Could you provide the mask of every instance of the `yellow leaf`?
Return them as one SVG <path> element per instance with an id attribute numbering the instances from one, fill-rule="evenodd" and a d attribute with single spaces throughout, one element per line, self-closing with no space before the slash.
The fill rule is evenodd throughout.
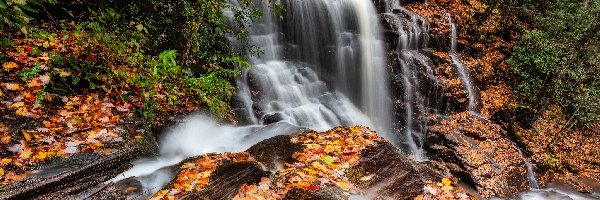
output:
<path id="1" fill-rule="evenodd" d="M 348 187 L 349 183 L 345 181 L 338 181 L 340 182 L 335 182 L 336 185 L 345 191 L 348 191 L 349 189 Z"/>
<path id="2" fill-rule="evenodd" d="M 39 160 L 44 160 L 48 157 L 48 153 L 46 152 L 41 151 L 37 153 L 34 157 Z"/>
<path id="3" fill-rule="evenodd" d="M 4 69 L 8 70 L 13 69 L 18 67 L 18 65 L 14 62 L 7 62 L 2 65 Z"/>
<path id="4" fill-rule="evenodd" d="M 423 195 L 417 195 L 419 196 L 415 197 L 415 200 L 423 200 Z"/>
<path id="5" fill-rule="evenodd" d="M 443 186 L 441 189 L 441 190 L 446 191 L 452 191 L 454 188 L 451 186 Z"/>
<path id="6" fill-rule="evenodd" d="M 24 107 L 20 107 L 15 113 L 20 116 L 24 116 L 28 114 L 28 112 L 26 108 Z"/>
<path id="7" fill-rule="evenodd" d="M 31 150 L 31 149 L 28 148 L 26 149 L 21 153 L 20 158 L 25 159 L 30 158 L 33 153 Z"/>
<path id="8" fill-rule="evenodd" d="M 19 84 L 9 83 L 4 86 L 9 90 L 16 91 L 21 89 L 20 85 Z"/>
<path id="9" fill-rule="evenodd" d="M 445 186 L 450 186 L 451 182 L 449 179 L 445 178 L 444 179 L 443 177 L 442 182 Z"/>
<path id="10" fill-rule="evenodd" d="M 14 103 L 9 107 L 14 108 L 18 108 L 24 106 L 24 102 L 17 102 L 15 103 Z"/>
<path id="11" fill-rule="evenodd" d="M 27 131 L 23 130 L 22 129 L 22 133 L 26 140 L 27 141 L 29 142 L 31 140 L 31 136 Z"/>

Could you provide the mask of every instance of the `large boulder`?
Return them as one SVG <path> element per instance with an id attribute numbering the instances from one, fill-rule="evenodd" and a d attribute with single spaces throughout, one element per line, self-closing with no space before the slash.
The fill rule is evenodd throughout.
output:
<path id="1" fill-rule="evenodd" d="M 179 172 L 173 181 L 152 197 L 155 199 L 266 199 L 347 199 L 354 195 L 374 199 L 411 199 L 424 193 L 426 186 L 436 180 L 442 180 L 442 175 L 432 168 L 417 162 L 365 127 L 355 127 L 340 127 L 324 132 L 304 132 L 287 136 L 277 136 L 263 141 L 249 148 L 246 152 L 236 153 L 208 154 L 189 159 L 181 163 Z"/>
<path id="2" fill-rule="evenodd" d="M 523 156 L 513 143 L 508 138 L 506 132 L 500 126 L 479 117 L 466 113 L 457 114 L 450 116 L 450 118 L 433 125 L 429 126 L 426 139 L 426 145 L 427 151 L 431 154 L 433 159 L 443 162 L 450 171 L 462 181 L 472 186 L 484 197 L 490 197 L 494 196 L 501 197 L 513 196 L 529 188 L 527 176 L 527 171 Z"/>

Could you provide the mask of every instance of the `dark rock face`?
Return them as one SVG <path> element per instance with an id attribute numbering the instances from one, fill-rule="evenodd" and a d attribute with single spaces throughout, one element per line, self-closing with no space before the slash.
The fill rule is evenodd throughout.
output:
<path id="1" fill-rule="evenodd" d="M 260 182 L 262 177 L 268 177 L 270 173 L 262 170 L 260 166 L 255 162 L 241 162 L 237 163 L 227 163 L 220 165 L 210 178 L 210 183 L 201 190 L 184 197 L 181 199 L 232 199 L 237 193 L 240 187 L 245 184 L 254 184 Z"/>
<path id="2" fill-rule="evenodd" d="M 423 192 L 423 188 L 427 180 L 437 180 L 442 175 L 428 167 L 423 168 L 423 166 L 408 158 L 409 157 L 388 143 L 381 143 L 378 145 L 365 149 L 362 154 L 363 157 L 359 163 L 348 170 L 348 174 L 351 182 L 361 189 L 365 191 L 367 197 L 374 199 L 412 199 Z"/>
<path id="3" fill-rule="evenodd" d="M 284 163 L 292 163 L 294 159 L 292 157 L 293 153 L 300 150 L 300 146 L 291 142 L 289 136 L 285 136 L 276 136 L 272 138 L 262 141 L 250 147 L 247 151 L 256 161 L 264 165 L 267 169 L 272 170 L 277 170 L 278 168 L 282 168 Z"/>
<path id="4" fill-rule="evenodd" d="M 497 125 L 490 122 L 479 119 L 466 113 L 458 115 L 454 115 L 449 119 L 429 127 L 426 143 L 427 150 L 433 157 L 433 159 L 444 162 L 449 171 L 462 181 L 474 187 L 482 196 L 487 197 L 497 196 L 502 197 L 513 196 L 519 192 L 528 189 L 528 183 L 526 170 L 523 157 L 507 137 L 506 132 Z"/>
<path id="5" fill-rule="evenodd" d="M 7 186 L 0 189 L 0 199 L 63 199 L 68 197 L 85 199 L 96 194 L 108 186 L 103 183 L 111 179 L 120 173 L 131 167 L 130 162 L 138 157 L 143 150 L 141 147 L 129 147 L 108 156 L 104 156 L 99 158 L 95 157 L 91 160 L 84 157 L 72 157 L 62 162 L 63 165 L 53 166 L 47 170 L 53 172 L 47 173 L 43 171 L 38 175 L 31 176 L 22 181 Z"/>

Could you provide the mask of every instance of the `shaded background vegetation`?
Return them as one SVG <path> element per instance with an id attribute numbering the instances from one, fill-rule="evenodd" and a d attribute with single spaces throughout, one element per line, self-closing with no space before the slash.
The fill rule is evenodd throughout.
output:
<path id="1" fill-rule="evenodd" d="M 109 0 L 87 1 L 27 0 L 19 1 L 9 0 L 5 3 L 0 1 L 0 25 L 3 31 L 2 40 L 9 47 L 13 38 L 23 38 L 48 40 L 52 42 L 54 38 L 76 36 L 80 44 L 87 47 L 84 52 L 99 59 L 86 60 L 81 57 L 56 54 L 52 60 L 52 65 L 67 69 L 81 77 L 69 84 L 94 90 L 96 85 L 104 84 L 107 78 L 114 79 L 113 83 L 120 83 L 119 88 L 135 87 L 135 93 L 144 98 L 140 111 L 143 117 L 152 122 L 160 111 L 169 111 L 162 106 L 156 106 L 164 99 L 158 90 L 166 90 L 166 105 L 188 104 L 193 102 L 205 105 L 219 118 L 233 118 L 229 103 L 235 92 L 232 81 L 242 67 L 248 67 L 243 54 L 247 52 L 259 53 L 246 41 L 246 33 L 242 25 L 262 15 L 248 3 L 239 8 L 231 8 L 236 16 L 232 24 L 223 16 L 223 10 L 229 6 L 226 0 L 133 1 Z M 230 43 L 228 38 L 234 38 L 237 43 Z M 36 50 L 44 54 L 44 48 Z M 7 55 L 1 54 L 0 59 L 4 59 Z M 160 99 L 152 98 L 158 94 Z"/>

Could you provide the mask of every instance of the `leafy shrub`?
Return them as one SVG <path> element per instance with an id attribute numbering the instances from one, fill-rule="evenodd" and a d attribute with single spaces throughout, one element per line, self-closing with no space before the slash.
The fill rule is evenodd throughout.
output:
<path id="1" fill-rule="evenodd" d="M 6 1 L 0 1 L 0 28 L 7 26 L 15 28 L 20 28 L 28 23 L 31 18 L 26 12 L 32 13 L 36 13 L 38 11 L 34 8 L 43 3 L 49 3 L 53 4 L 57 3 L 57 0 L 8 0 Z"/>
<path id="2" fill-rule="evenodd" d="M 514 50 L 513 54 L 509 60 L 516 78 L 515 87 L 521 106 L 538 115 L 550 105 L 558 105 L 567 116 L 568 121 L 566 126 L 577 125 L 581 126 L 593 121 L 599 120 L 600 114 L 600 57 L 600 0 L 586 2 L 568 1 L 558 1 L 544 2 L 536 1 L 526 2 L 524 6 L 537 16 L 534 20 L 536 28 L 524 33 Z"/>

